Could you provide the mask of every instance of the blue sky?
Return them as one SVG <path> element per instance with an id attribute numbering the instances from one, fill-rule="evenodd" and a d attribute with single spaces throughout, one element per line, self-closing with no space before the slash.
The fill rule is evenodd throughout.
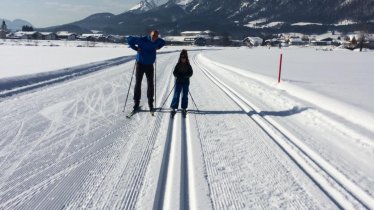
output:
<path id="1" fill-rule="evenodd" d="M 139 0 L 0 0 L 0 18 L 4 18 L 9 20 L 22 19 L 28 21 L 36 27 L 44 27 L 64 24 L 82 19 L 92 14 L 103 12 L 109 12 L 114 14 L 118 14 L 126 11 L 141 1 Z"/>

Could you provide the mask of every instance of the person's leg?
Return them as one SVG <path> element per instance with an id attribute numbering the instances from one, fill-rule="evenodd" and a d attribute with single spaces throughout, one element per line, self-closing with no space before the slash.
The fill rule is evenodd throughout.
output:
<path id="1" fill-rule="evenodd" d="M 153 65 L 149 65 L 148 67 L 147 65 L 145 72 L 147 79 L 147 87 L 148 85 L 147 91 L 148 103 L 150 108 L 153 108 L 154 94 L 154 69 Z"/>
<path id="2" fill-rule="evenodd" d="M 189 85 L 188 83 L 184 83 L 183 86 L 183 90 L 182 101 L 181 105 L 182 109 L 187 109 L 188 105 L 188 99 L 189 89 Z"/>
<path id="3" fill-rule="evenodd" d="M 171 105 L 169 106 L 173 109 L 178 109 L 180 94 L 182 90 L 182 85 L 177 83 L 175 86 L 174 93 Z"/>
<path id="4" fill-rule="evenodd" d="M 134 91 L 134 108 L 138 108 L 140 103 L 141 95 L 141 86 L 144 73 L 144 70 L 142 65 L 140 64 L 136 64 L 136 81 Z"/>

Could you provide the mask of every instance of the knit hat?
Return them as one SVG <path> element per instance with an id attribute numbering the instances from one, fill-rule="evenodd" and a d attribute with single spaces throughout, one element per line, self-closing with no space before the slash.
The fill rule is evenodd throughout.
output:
<path id="1" fill-rule="evenodd" d="M 188 56 L 187 51 L 188 50 L 183 49 L 180 54 L 180 56 L 185 55 L 183 56 Z"/>

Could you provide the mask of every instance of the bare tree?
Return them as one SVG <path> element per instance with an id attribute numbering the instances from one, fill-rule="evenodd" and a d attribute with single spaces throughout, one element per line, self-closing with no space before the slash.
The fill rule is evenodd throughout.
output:
<path id="1" fill-rule="evenodd" d="M 368 39 L 367 36 L 368 38 L 368 33 L 364 31 L 361 31 L 359 35 L 358 36 L 358 41 L 357 39 L 358 45 L 358 46 L 360 49 L 361 52 Z"/>

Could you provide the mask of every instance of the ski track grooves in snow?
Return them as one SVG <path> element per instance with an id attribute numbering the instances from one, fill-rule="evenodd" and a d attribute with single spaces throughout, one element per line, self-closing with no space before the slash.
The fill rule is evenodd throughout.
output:
<path id="1" fill-rule="evenodd" d="M 115 66 L 126 63 L 133 59 L 133 56 L 124 56 L 126 57 L 121 57 L 107 60 L 99 62 L 95 62 L 88 64 L 78 66 L 55 71 L 48 73 L 41 73 L 29 76 L 10 78 L 8 82 L 6 79 L 0 80 L 0 98 L 8 97 L 13 95 L 38 88 L 48 85 L 59 83 L 76 77 L 80 77 L 85 75 Z"/>
<path id="2" fill-rule="evenodd" d="M 190 194 L 197 191 L 193 189 L 195 185 L 193 181 L 193 165 L 191 161 L 192 147 L 187 142 L 191 143 L 190 135 L 191 135 L 189 123 L 189 117 L 183 118 L 178 112 L 174 117 L 169 119 L 168 128 L 164 151 L 157 185 L 156 196 L 154 202 L 153 209 L 190 209 L 196 206 L 193 202 L 196 202 L 196 195 Z"/>
<path id="3" fill-rule="evenodd" d="M 203 73 L 227 95 L 257 123 L 288 155 L 328 196 L 341 208 L 348 209 L 355 209 L 358 203 L 369 209 L 374 209 L 374 199 L 368 194 L 331 165 L 319 155 L 312 150 L 299 139 L 290 132 L 275 121 L 270 116 L 261 116 L 261 110 L 255 106 L 212 74 L 201 64 L 195 56 L 192 60 L 197 64 Z"/>

